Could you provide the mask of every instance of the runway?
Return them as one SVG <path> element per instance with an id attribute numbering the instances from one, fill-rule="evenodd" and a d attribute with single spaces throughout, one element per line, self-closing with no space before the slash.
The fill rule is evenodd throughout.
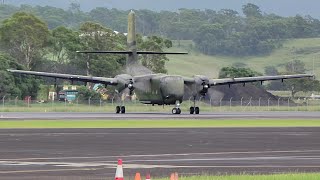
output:
<path id="1" fill-rule="evenodd" d="M 114 176 L 117 158 L 122 158 L 124 162 L 124 175 L 133 177 L 135 172 L 139 170 L 143 174 L 148 171 L 154 176 L 168 176 L 170 172 L 177 171 L 181 174 L 186 175 L 204 173 L 214 174 L 257 173 L 304 172 L 320 172 L 320 128 L 215 128 L 201 129 L 191 128 L 189 129 L 40 129 L 0 130 L 0 175 L 1 179 L 45 180 L 58 179 L 112 179 Z"/>
<path id="2" fill-rule="evenodd" d="M 191 115 L 186 113 L 178 115 L 174 115 L 170 113 L 151 113 L 149 112 L 120 114 L 110 113 L 74 112 L 76 113 L 68 112 L 48 112 L 44 113 L 36 112 L 31 113 L 29 112 L 4 112 L 0 113 L 0 120 L 38 120 L 36 119 L 45 120 L 78 119 L 83 119 L 88 120 L 92 119 L 101 120 L 109 120 L 107 119 L 116 120 L 135 120 L 146 119 L 150 120 L 155 119 L 214 119 L 320 119 L 320 112 L 292 112 L 288 111 L 280 112 L 273 112 L 267 111 L 269 112 L 205 112 L 198 115 Z"/>

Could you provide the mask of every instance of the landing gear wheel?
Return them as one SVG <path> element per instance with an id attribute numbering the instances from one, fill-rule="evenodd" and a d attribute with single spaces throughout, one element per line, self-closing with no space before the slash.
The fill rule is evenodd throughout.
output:
<path id="1" fill-rule="evenodd" d="M 195 114 L 199 114 L 200 112 L 200 108 L 199 107 L 195 107 Z"/>
<path id="2" fill-rule="evenodd" d="M 195 108 L 194 107 L 190 107 L 190 114 L 194 114 L 195 110 Z"/>
<path id="3" fill-rule="evenodd" d="M 116 106 L 116 113 L 119 114 L 121 110 L 120 107 L 121 106 Z"/>
<path id="4" fill-rule="evenodd" d="M 125 106 L 121 106 L 121 108 L 120 109 L 122 114 L 125 114 L 126 111 Z"/>
<path id="5" fill-rule="evenodd" d="M 173 108 L 172 110 L 172 114 L 181 114 L 181 109 L 179 108 Z"/>

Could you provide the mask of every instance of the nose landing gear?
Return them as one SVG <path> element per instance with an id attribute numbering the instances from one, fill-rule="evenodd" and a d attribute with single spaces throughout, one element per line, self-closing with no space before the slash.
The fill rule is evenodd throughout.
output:
<path id="1" fill-rule="evenodd" d="M 179 108 L 173 108 L 172 110 L 172 114 L 181 114 L 181 109 Z"/>
<path id="2" fill-rule="evenodd" d="M 172 109 L 172 114 L 181 114 L 180 103 L 180 101 L 176 101 L 176 107 Z"/>

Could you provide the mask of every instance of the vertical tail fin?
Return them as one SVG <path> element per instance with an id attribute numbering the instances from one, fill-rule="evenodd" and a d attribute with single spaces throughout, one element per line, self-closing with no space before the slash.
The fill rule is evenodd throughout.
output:
<path id="1" fill-rule="evenodd" d="M 128 15 L 128 28 L 127 41 L 128 51 L 132 52 L 129 54 L 128 55 L 127 61 L 127 65 L 129 65 L 137 61 L 137 50 L 136 33 L 136 21 L 135 12 L 131 10 L 131 11 Z"/>

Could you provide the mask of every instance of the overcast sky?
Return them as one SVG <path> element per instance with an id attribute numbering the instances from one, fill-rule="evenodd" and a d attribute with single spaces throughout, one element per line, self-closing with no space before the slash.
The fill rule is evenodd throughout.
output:
<path id="1" fill-rule="evenodd" d="M 236 10 L 240 12 L 242 5 L 250 2 L 255 4 L 259 6 L 263 12 L 269 13 L 273 13 L 278 14 L 284 16 L 293 16 L 297 14 L 304 15 L 310 15 L 317 18 L 320 18 L 320 0 L 4 0 L 8 3 L 17 4 L 15 5 L 24 4 L 40 5 L 44 6 L 46 5 L 64 8 L 67 8 L 70 3 L 75 1 L 80 3 L 83 10 L 88 11 L 96 7 L 103 7 L 123 9 L 147 9 L 159 11 L 162 10 L 172 10 L 174 11 L 180 8 L 208 9 L 219 10 L 225 8 Z"/>

